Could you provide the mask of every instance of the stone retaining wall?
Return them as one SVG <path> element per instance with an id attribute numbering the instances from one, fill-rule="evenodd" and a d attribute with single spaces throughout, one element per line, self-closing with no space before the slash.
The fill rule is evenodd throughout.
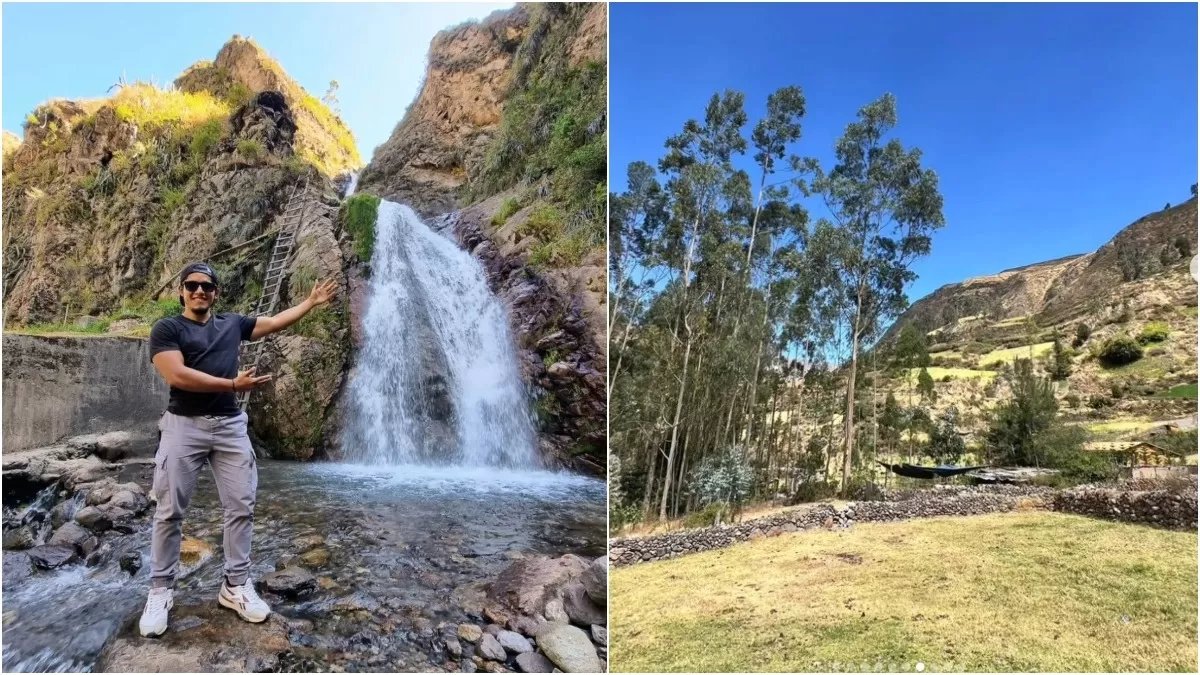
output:
<path id="1" fill-rule="evenodd" d="M 1050 488 L 1025 485 L 947 486 L 890 495 L 886 501 L 854 502 L 841 509 L 828 504 L 796 509 L 736 524 L 688 530 L 638 538 L 619 538 L 610 541 L 610 562 L 615 566 L 623 566 L 723 548 L 762 537 L 818 528 L 837 529 L 849 527 L 858 522 L 889 522 L 924 517 L 978 515 L 1011 511 L 1020 508 L 1049 509 L 1127 522 L 1145 523 L 1175 529 L 1196 530 L 1197 502 L 1194 481 L 1191 490 L 1163 489 L 1147 491 L 1137 484 L 1106 488 L 1090 486 L 1061 491 Z"/>

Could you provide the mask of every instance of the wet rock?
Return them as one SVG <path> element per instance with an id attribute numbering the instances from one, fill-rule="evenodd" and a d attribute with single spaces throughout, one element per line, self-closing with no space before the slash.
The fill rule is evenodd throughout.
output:
<path id="1" fill-rule="evenodd" d="M 514 562 L 500 574 L 492 584 L 488 597 L 503 607 L 511 608 L 517 613 L 531 616 L 543 613 L 546 603 L 556 596 L 559 589 L 580 576 L 587 569 L 589 562 L 573 554 L 560 557 L 535 556 Z"/>
<path id="2" fill-rule="evenodd" d="M 544 615 L 548 622 L 563 623 L 565 624 L 570 622 L 570 619 L 564 608 L 563 600 L 555 599 L 546 603 L 544 610 Z"/>
<path id="3" fill-rule="evenodd" d="M 530 617 L 522 616 L 515 616 L 508 623 L 508 629 L 514 631 L 526 636 L 533 636 L 537 630 L 538 622 Z"/>
<path id="4" fill-rule="evenodd" d="M 171 628 L 158 639 L 144 639 L 137 633 L 137 623 L 140 609 L 126 620 L 117 635 L 106 644 L 99 657 L 96 670 L 102 672 L 266 672 L 278 669 L 280 655 L 290 651 L 286 622 L 280 615 L 271 615 L 266 622 L 256 624 L 230 619 L 230 615 L 213 602 L 184 606 L 176 604 L 172 611 Z"/>
<path id="5" fill-rule="evenodd" d="M 213 549 L 211 545 L 202 540 L 190 537 L 183 537 L 180 550 L 180 561 L 183 565 L 195 567 L 213 556 Z"/>
<path id="6" fill-rule="evenodd" d="M 44 569 L 52 569 L 75 562 L 80 558 L 75 545 L 59 544 L 46 544 L 32 548 L 28 552 L 29 558 L 34 566 Z"/>
<path id="7" fill-rule="evenodd" d="M 317 580 L 310 572 L 298 567 L 292 567 L 265 575 L 260 581 L 260 585 L 269 592 L 287 598 L 296 598 L 312 592 L 317 588 Z"/>
<path id="8" fill-rule="evenodd" d="M 2 576 L 3 586 L 5 590 L 16 587 L 31 575 L 33 570 L 31 559 L 27 552 L 3 552 L 3 572 Z"/>
<path id="9" fill-rule="evenodd" d="M 459 640 L 456 627 L 452 625 L 445 625 L 440 630 L 440 636 L 445 645 L 446 652 L 455 659 L 461 658 L 463 651 L 462 646 Z"/>
<path id="10" fill-rule="evenodd" d="M 309 551 L 301 555 L 300 559 L 303 564 L 309 567 L 324 567 L 329 562 L 329 553 L 327 549 L 323 548 L 318 548 Z"/>
<path id="11" fill-rule="evenodd" d="M 583 573 L 580 578 L 588 597 L 600 607 L 605 607 L 607 603 L 608 573 L 607 557 L 600 557 L 595 559 Z"/>
<path id="12" fill-rule="evenodd" d="M 5 530 L 3 534 L 3 541 L 2 548 L 8 550 L 23 550 L 31 548 L 37 544 L 33 534 L 29 527 L 23 526 L 13 529 Z"/>
<path id="13" fill-rule="evenodd" d="M 300 554 L 322 546 L 325 544 L 325 538 L 319 535 L 309 535 L 296 538 L 292 540 L 291 544 Z"/>
<path id="14" fill-rule="evenodd" d="M 578 582 L 573 582 L 564 589 L 562 599 L 563 607 L 571 623 L 583 627 L 588 627 L 594 624 L 606 625 L 607 619 L 605 611 L 596 606 L 587 595 L 582 583 Z"/>
<path id="15" fill-rule="evenodd" d="M 504 661 L 507 657 L 504 649 L 497 640 L 497 639 L 490 634 L 485 633 L 481 638 L 478 646 L 480 655 L 489 660 L 496 661 Z"/>
<path id="16" fill-rule="evenodd" d="M 589 638 L 582 630 L 574 626 L 560 623 L 546 623 L 541 626 L 536 637 L 540 650 L 557 666 L 565 672 L 580 672 L 595 673 L 602 672 L 603 667 Z"/>
<path id="17" fill-rule="evenodd" d="M 493 661 L 486 661 L 482 667 L 485 672 L 496 673 L 502 673 L 511 672 L 500 663 Z"/>
<path id="18" fill-rule="evenodd" d="M 129 492 L 138 496 L 145 496 L 145 492 L 140 485 L 134 482 L 119 483 L 113 482 L 106 482 L 98 486 L 89 490 L 85 499 L 85 504 L 89 506 L 98 506 L 107 503 L 119 494 L 123 492 Z"/>
<path id="19" fill-rule="evenodd" d="M 490 635 L 494 637 L 498 635 L 502 629 L 498 624 L 488 624 L 483 630 L 485 634 Z"/>
<path id="20" fill-rule="evenodd" d="M 517 654 L 529 652 L 533 650 L 532 644 L 526 638 L 517 633 L 512 631 L 502 630 L 495 636 L 498 643 L 506 650 Z"/>
<path id="21" fill-rule="evenodd" d="M 108 504 L 109 506 L 126 510 L 136 515 L 145 511 L 149 505 L 148 499 L 140 494 L 127 490 L 123 490 L 115 495 Z"/>
<path id="22" fill-rule="evenodd" d="M 478 642 L 482 636 L 482 630 L 479 626 L 472 624 L 460 624 L 457 629 L 457 636 L 467 642 L 474 643 Z"/>
<path id="23" fill-rule="evenodd" d="M 530 673 L 550 673 L 554 672 L 555 668 L 554 664 L 545 656 L 539 653 L 533 652 L 518 654 L 515 661 L 521 672 Z"/>
<path id="24" fill-rule="evenodd" d="M 92 533 L 88 530 L 74 522 L 65 524 L 53 533 L 48 543 L 53 544 L 61 544 L 79 547 L 87 540 L 92 537 Z"/>
<path id="25" fill-rule="evenodd" d="M 76 506 L 75 502 L 71 500 L 67 500 L 59 503 L 51 510 L 50 516 L 52 527 L 57 528 L 67 522 L 73 520 Z"/>
<path id="26" fill-rule="evenodd" d="M 484 606 L 483 616 L 488 620 L 496 624 L 502 625 L 506 625 L 510 619 L 510 615 L 506 612 L 493 605 Z"/>
<path id="27" fill-rule="evenodd" d="M 112 528 L 112 520 L 105 513 L 95 506 L 86 506 L 77 513 L 75 517 L 75 521 L 84 527 L 97 532 L 102 532 Z"/>
<path id="28" fill-rule="evenodd" d="M 132 576 L 137 574 L 140 570 L 142 566 L 142 558 L 139 552 L 134 551 L 123 554 L 119 560 L 119 568 L 128 573 Z"/>
<path id="29" fill-rule="evenodd" d="M 354 612 L 358 611 L 371 612 L 378 610 L 380 606 L 379 602 L 369 595 L 361 592 L 357 592 L 352 595 L 343 597 L 336 600 L 333 604 L 332 609 L 336 612 Z"/>
<path id="30" fill-rule="evenodd" d="M 591 636 L 593 641 L 602 646 L 607 647 L 608 645 L 607 634 L 607 630 L 604 626 L 594 625 L 591 628 Z"/>
<path id="31" fill-rule="evenodd" d="M 468 673 L 474 673 L 478 671 L 478 667 L 471 659 L 467 659 L 462 661 L 461 666 L 461 672 Z"/>

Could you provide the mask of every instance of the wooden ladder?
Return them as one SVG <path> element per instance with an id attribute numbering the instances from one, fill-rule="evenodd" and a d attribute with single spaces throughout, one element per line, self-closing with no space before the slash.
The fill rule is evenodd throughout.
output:
<path id="1" fill-rule="evenodd" d="M 275 313 L 279 300 L 285 270 L 295 242 L 296 233 L 310 203 L 308 192 L 308 182 L 306 178 L 303 185 L 298 187 L 294 186 L 283 215 L 283 218 L 265 274 L 262 294 L 255 309 L 248 315 L 253 317 L 269 316 Z M 246 364 L 255 367 L 259 365 L 264 338 L 242 343 L 239 358 L 239 370 Z M 238 393 L 238 402 L 241 409 L 246 410 L 253 389 Z"/>

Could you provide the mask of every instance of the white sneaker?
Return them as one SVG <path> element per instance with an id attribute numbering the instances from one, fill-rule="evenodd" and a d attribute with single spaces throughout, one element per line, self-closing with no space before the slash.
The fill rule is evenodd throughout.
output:
<path id="1" fill-rule="evenodd" d="M 169 588 L 152 588 L 149 593 L 145 607 L 139 622 L 140 634 L 144 637 L 156 637 L 162 635 L 168 627 L 168 614 L 173 605 L 173 590 Z"/>
<path id="2" fill-rule="evenodd" d="M 239 586 L 229 586 L 227 582 L 223 580 L 221 586 L 218 599 L 220 605 L 234 610 L 246 621 L 256 623 L 265 621 L 271 612 L 270 607 L 257 595 L 251 582 L 248 578 L 245 583 Z"/>

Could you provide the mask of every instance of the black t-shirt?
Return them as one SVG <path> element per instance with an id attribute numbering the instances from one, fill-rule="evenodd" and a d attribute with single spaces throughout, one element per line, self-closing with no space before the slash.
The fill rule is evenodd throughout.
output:
<path id="1" fill-rule="evenodd" d="M 151 358 L 161 352 L 178 351 L 182 353 L 185 366 L 216 377 L 233 379 L 237 376 L 239 347 L 241 341 L 250 339 L 257 319 L 234 313 L 215 314 L 208 322 L 202 324 L 181 315 L 161 319 L 154 324 L 150 336 Z M 241 413 L 234 392 L 212 393 L 191 392 L 171 387 L 168 408 L 171 413 L 183 416 L 199 416 L 204 415 L 233 416 Z"/>

